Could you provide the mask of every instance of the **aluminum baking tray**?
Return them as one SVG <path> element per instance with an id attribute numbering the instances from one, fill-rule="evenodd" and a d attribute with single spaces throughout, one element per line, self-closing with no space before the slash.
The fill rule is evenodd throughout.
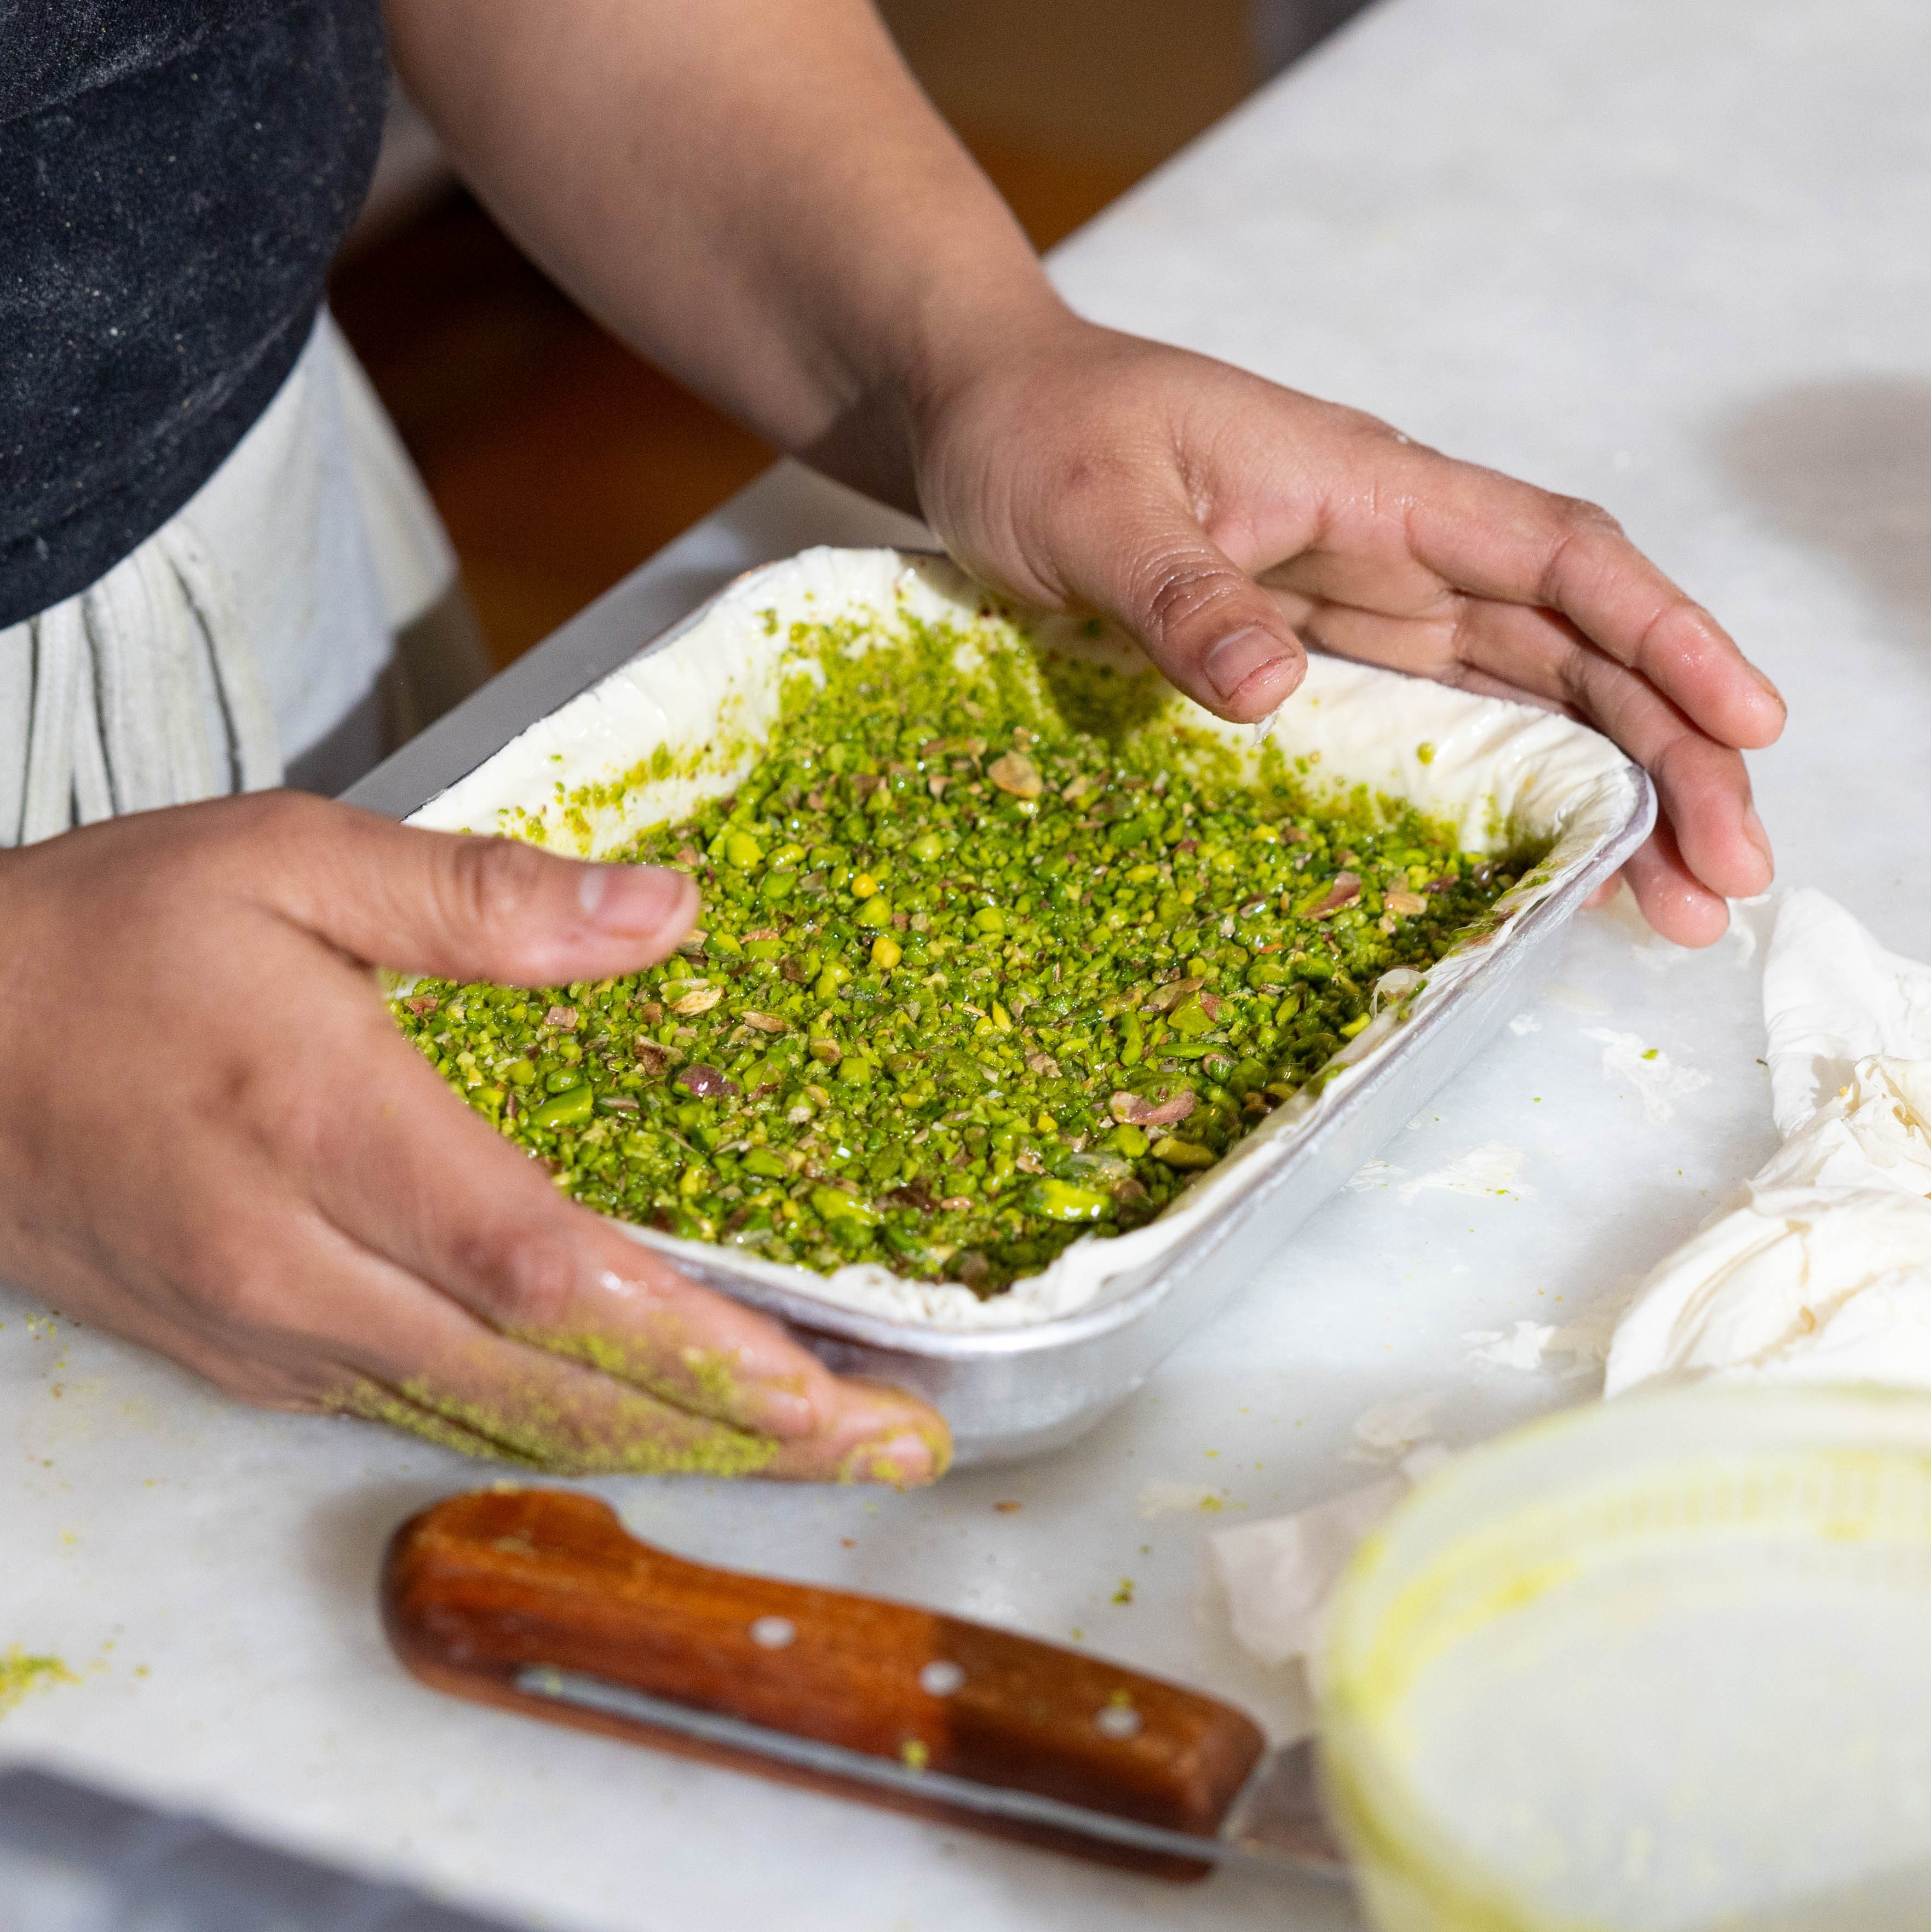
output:
<path id="1" fill-rule="evenodd" d="M 946 1416 L 961 1466 L 1009 1461 L 1048 1452 L 1076 1439 L 1131 1394 L 1188 1334 L 1211 1319 L 1328 1197 L 1378 1151 L 1552 976 L 1566 923 L 1591 892 L 1623 865 L 1648 836 L 1655 820 L 1654 792 L 1645 773 L 1629 766 L 1626 810 L 1557 880 L 1483 949 L 1473 970 L 1391 1033 L 1304 1120 L 1285 1129 L 1270 1153 L 1180 1243 L 1135 1270 L 1113 1277 L 1084 1306 L 1018 1327 L 960 1329 L 835 1304 L 806 1290 L 758 1278 L 725 1249 L 678 1243 L 676 1264 L 690 1276 L 773 1316 L 835 1371 L 874 1377 L 919 1393 Z M 709 620 L 720 604 L 787 566 L 749 573 L 631 654 L 626 666 L 669 650 Z M 634 759 L 654 742 L 647 735 L 628 752 Z M 928 561 L 917 553 L 900 553 L 908 566 Z M 622 677 L 621 665 L 592 692 Z"/>

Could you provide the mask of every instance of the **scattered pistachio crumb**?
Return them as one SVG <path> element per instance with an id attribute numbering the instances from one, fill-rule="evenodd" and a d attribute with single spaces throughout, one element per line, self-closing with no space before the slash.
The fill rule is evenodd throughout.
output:
<path id="1" fill-rule="evenodd" d="M 0 1654 L 0 1715 L 10 1710 L 33 1692 L 57 1684 L 72 1684 L 79 1681 L 60 1658 L 29 1654 L 17 1644 Z"/>

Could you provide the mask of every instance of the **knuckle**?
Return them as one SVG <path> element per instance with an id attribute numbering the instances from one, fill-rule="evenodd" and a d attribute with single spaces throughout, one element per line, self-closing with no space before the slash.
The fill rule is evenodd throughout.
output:
<path id="1" fill-rule="evenodd" d="M 298 1328 L 301 1286 L 265 1252 L 229 1249 L 213 1255 L 193 1279 L 189 1295 L 203 1322 L 211 1322 L 221 1333 L 258 1336 L 284 1335 Z"/>
<path id="2" fill-rule="evenodd" d="M 1621 540 L 1621 526 L 1601 507 L 1585 499 L 1554 496 L 1549 500 L 1548 521 L 1543 532 L 1543 555 L 1536 594 L 1544 603 L 1561 606 L 1564 584 L 1573 584 L 1579 574 L 1600 570 L 1606 560 L 1597 547 L 1603 539 Z"/>
<path id="3" fill-rule="evenodd" d="M 309 1372 L 247 1360 L 238 1360 L 205 1365 L 207 1378 L 231 1398 L 256 1409 L 292 1413 L 319 1414 L 331 1412 L 340 1406 L 332 1396 L 331 1384 L 319 1370 Z"/>
<path id="4" fill-rule="evenodd" d="M 307 794 L 276 790 L 201 800 L 108 822 L 97 830 L 113 842 L 100 856 L 117 866 L 121 889 L 162 904 L 179 891 L 183 878 L 193 878 L 204 890 L 253 893 L 264 878 L 279 873 L 307 876 L 323 852 L 319 829 L 334 806 Z"/>
<path id="5" fill-rule="evenodd" d="M 1556 686 L 1564 701 L 1586 708 L 1606 695 L 1596 685 L 1597 660 L 1590 650 L 1573 638 L 1561 638 L 1552 645 L 1552 668 Z"/>
<path id="6" fill-rule="evenodd" d="M 545 866 L 542 854 L 513 840 L 466 836 L 457 839 L 450 848 L 443 872 L 445 910 L 452 924 L 463 930 L 489 931 L 513 923 L 526 912 L 541 889 Z"/>
<path id="7" fill-rule="evenodd" d="M 1411 451 L 1425 456 L 1435 453 L 1387 421 L 1366 410 L 1346 405 L 1335 405 L 1335 421 L 1342 429 L 1364 442 Z"/>
<path id="8" fill-rule="evenodd" d="M 1138 601 L 1152 630 L 1178 642 L 1218 615 L 1241 587 L 1226 569 L 1196 555 L 1170 555 L 1150 560 L 1143 568 Z"/>
<path id="9" fill-rule="evenodd" d="M 1590 500 L 1564 496 L 1556 499 L 1558 522 L 1565 534 L 1573 536 L 1608 535 L 1621 536 L 1621 525 L 1607 510 Z"/>
<path id="10" fill-rule="evenodd" d="M 568 1327 L 579 1273 L 576 1245 L 566 1232 L 541 1227 L 519 1230 L 498 1246 L 491 1273 L 496 1305 L 493 1314 L 510 1331 L 558 1332 Z"/>
<path id="11" fill-rule="evenodd" d="M 305 843 L 331 820 L 334 809 L 328 802 L 308 794 L 286 788 L 244 795 L 222 802 L 242 833 L 274 845 L 287 846 Z"/>

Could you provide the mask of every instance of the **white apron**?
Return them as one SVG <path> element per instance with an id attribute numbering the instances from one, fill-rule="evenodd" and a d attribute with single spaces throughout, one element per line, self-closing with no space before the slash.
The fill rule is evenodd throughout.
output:
<path id="1" fill-rule="evenodd" d="M 370 701 L 399 632 L 439 602 L 455 583 L 456 560 L 422 484 L 359 365 L 324 310 L 298 362 L 268 407 L 214 475 L 173 518 L 86 590 L 0 634 L 0 848 L 32 842 L 117 814 L 279 784 L 286 768 Z"/>

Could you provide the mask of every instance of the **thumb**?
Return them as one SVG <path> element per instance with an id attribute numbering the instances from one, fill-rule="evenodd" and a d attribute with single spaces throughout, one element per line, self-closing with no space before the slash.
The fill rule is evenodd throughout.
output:
<path id="1" fill-rule="evenodd" d="M 322 938 L 368 964 L 463 980 L 487 979 L 528 986 L 628 973 L 667 956 L 694 923 L 700 901 L 694 881 L 679 872 L 627 865 L 586 863 L 550 854 L 513 839 L 442 833 L 403 826 L 359 808 L 331 804 L 299 811 L 277 856 L 274 898 L 286 913 Z"/>
<path id="2" fill-rule="evenodd" d="M 1119 582 L 1091 586 L 1087 595 L 1135 632 L 1156 664 L 1176 686 L 1207 709 L 1233 722 L 1252 722 L 1267 717 L 1299 685 L 1306 671 L 1306 652 L 1270 594 L 1226 556 L 1191 518 L 1180 517 L 1151 538 L 1114 547 L 1119 560 Z"/>

